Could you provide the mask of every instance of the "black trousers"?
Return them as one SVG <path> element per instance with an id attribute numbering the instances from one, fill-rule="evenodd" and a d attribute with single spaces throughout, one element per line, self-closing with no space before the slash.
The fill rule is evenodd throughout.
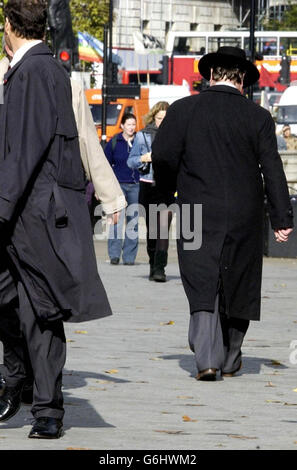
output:
<path id="1" fill-rule="evenodd" d="M 63 322 L 60 320 L 45 324 L 41 323 L 36 317 L 29 299 L 22 283 L 17 281 L 17 297 L 9 303 L 0 307 L 0 339 L 3 343 L 4 357 L 4 362 L 7 372 L 5 379 L 8 386 L 14 386 L 32 374 L 34 380 L 32 413 L 35 418 L 42 417 L 50 417 L 62 419 L 64 414 L 62 387 L 62 371 L 66 358 L 66 343 Z"/>
<path id="2" fill-rule="evenodd" d="M 158 211 L 156 221 L 156 228 L 151 225 L 155 219 L 150 218 L 150 212 L 149 210 L 150 204 L 158 205 L 163 203 L 169 206 L 175 202 L 174 197 L 170 195 L 165 200 L 164 195 L 159 192 L 154 184 L 140 181 L 139 192 L 139 203 L 145 208 L 145 216 L 147 235 L 147 248 L 148 254 L 158 251 L 168 251 L 169 243 L 169 231 L 172 219 L 172 212 L 167 210 Z M 154 237 L 150 236 L 153 232 Z"/>
<path id="3" fill-rule="evenodd" d="M 189 344 L 190 348 L 195 354 L 195 358 L 198 372 L 210 368 L 215 368 L 225 373 L 229 373 L 233 372 L 239 368 L 241 360 L 241 349 L 243 341 L 249 325 L 249 320 L 227 317 L 224 313 L 219 314 L 219 295 L 217 295 L 214 312 L 202 311 L 198 311 L 191 314 L 189 326 Z"/>

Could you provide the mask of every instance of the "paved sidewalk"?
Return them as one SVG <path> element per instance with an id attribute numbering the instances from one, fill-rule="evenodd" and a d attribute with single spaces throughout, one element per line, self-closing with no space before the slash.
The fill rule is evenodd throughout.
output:
<path id="1" fill-rule="evenodd" d="M 196 373 L 193 356 L 187 344 L 188 307 L 179 276 L 175 245 L 171 245 L 167 273 L 169 282 L 162 284 L 147 281 L 148 269 L 144 243 L 140 244 L 136 266 L 112 266 L 107 261 L 106 242 L 95 241 L 100 273 L 113 307 L 114 316 L 102 320 L 86 323 L 65 325 L 67 337 L 68 356 L 64 374 L 65 418 L 65 434 L 61 439 L 52 441 L 27 439 L 32 419 L 29 406 L 23 406 L 17 415 L 7 422 L 0 424 L 0 449 L 64 450 L 69 449 L 115 450 L 140 449 L 170 450 L 211 449 L 263 449 L 297 449 L 297 349 L 290 348 L 291 341 L 297 341 L 297 261 L 289 259 L 264 259 L 262 322 L 252 322 L 243 346 L 243 368 L 237 377 L 210 383 L 197 382 L 194 378 Z"/>

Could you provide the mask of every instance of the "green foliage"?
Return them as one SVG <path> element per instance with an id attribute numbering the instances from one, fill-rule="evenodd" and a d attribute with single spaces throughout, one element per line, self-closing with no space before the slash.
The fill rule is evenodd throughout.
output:
<path id="1" fill-rule="evenodd" d="M 6 2 L 5 0 L 4 2 L 0 2 L 0 43 L 2 46 L 2 39 L 4 32 L 4 19 L 3 10 L 3 6 Z M 2 52 L 2 48 L 0 45 L 0 59 L 3 55 Z"/>
<path id="2" fill-rule="evenodd" d="M 275 31 L 281 30 L 286 31 L 296 31 L 297 29 L 297 5 L 295 4 L 289 4 L 289 5 L 288 9 L 284 12 L 283 18 L 279 21 L 280 20 L 271 20 L 268 22 L 264 24 L 265 31 L 266 30 Z"/>
<path id="3" fill-rule="evenodd" d="M 79 31 L 83 32 L 87 32 L 95 37 L 100 40 L 103 40 L 103 25 L 108 22 L 109 12 L 109 0 L 70 0 L 70 6 L 72 18 L 72 22 L 73 30 L 75 34 Z"/>

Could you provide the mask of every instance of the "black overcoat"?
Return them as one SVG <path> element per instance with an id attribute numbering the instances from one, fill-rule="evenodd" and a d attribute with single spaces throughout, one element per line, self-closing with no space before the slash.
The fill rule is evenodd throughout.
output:
<path id="1" fill-rule="evenodd" d="M 213 311 L 219 280 L 224 294 L 225 311 L 229 316 L 253 320 L 260 319 L 263 230 L 263 203 L 264 199 L 263 178 L 270 206 L 270 218 L 273 229 L 293 227 L 292 212 L 285 175 L 277 148 L 274 122 L 269 112 L 246 98 L 234 87 L 216 84 L 199 94 L 179 100 L 171 105 L 153 143 L 153 168 L 157 186 L 166 190 L 177 190 L 179 207 L 189 204 L 193 215 L 193 204 L 202 204 L 202 244 L 200 249 L 184 250 L 184 231 L 181 223 L 181 236 L 178 241 L 178 251 L 181 277 L 190 306 L 190 311 L 206 310 Z M 190 229 L 195 226 L 192 218 Z"/>
<path id="2" fill-rule="evenodd" d="M 6 221 L 0 237 L 2 248 L 6 237 L 6 251 L 25 287 L 38 317 L 47 320 L 63 319 L 73 321 L 85 321 L 111 315 L 111 310 L 105 291 L 98 274 L 89 215 L 85 195 L 85 183 L 79 148 L 77 129 L 72 107 L 71 88 L 67 74 L 53 57 L 51 52 L 45 44 L 41 43 L 31 48 L 16 65 L 9 70 L 4 79 L 4 103 L 0 108 L 0 217 Z M 0 279 L 3 285 L 11 286 L 2 255 Z"/>

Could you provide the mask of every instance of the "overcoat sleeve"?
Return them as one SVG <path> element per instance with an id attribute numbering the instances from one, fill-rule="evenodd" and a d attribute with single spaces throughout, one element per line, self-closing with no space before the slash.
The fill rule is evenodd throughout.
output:
<path id="1" fill-rule="evenodd" d="M 265 190 L 268 200 L 268 207 L 271 225 L 274 230 L 285 228 L 293 227 L 293 211 L 289 201 L 289 195 L 287 183 L 283 169 L 282 161 L 277 149 L 277 141 L 275 131 L 275 125 L 271 116 L 267 113 L 259 134 L 259 156 L 260 166 L 264 180 Z"/>
<path id="2" fill-rule="evenodd" d="M 55 134 L 57 119 L 53 88 L 49 78 L 44 76 L 41 70 L 29 68 L 23 71 L 16 73 L 10 85 L 9 93 L 4 96 L 8 100 L 5 138 L 6 156 L 0 162 L 0 217 L 7 221 L 11 219 L 18 203 L 25 191 L 36 169 L 46 155 L 46 151 Z"/>
<path id="3" fill-rule="evenodd" d="M 156 185 L 160 189 L 167 190 L 175 192 L 177 175 L 181 159 L 184 152 L 185 144 L 185 137 L 188 118 L 187 118 L 189 109 L 184 106 L 185 100 L 181 99 L 170 105 L 165 117 L 160 126 L 157 133 L 152 146 L 152 163 Z"/>
<path id="4" fill-rule="evenodd" d="M 125 208 L 127 204 L 123 193 L 116 177 L 106 157 L 100 144 L 90 109 L 82 87 L 71 79 L 73 98 L 73 107 L 77 125 L 79 137 L 79 142 L 82 161 L 88 180 L 92 182 L 96 192 L 102 204 L 105 213 L 110 214 L 117 212 Z"/>

